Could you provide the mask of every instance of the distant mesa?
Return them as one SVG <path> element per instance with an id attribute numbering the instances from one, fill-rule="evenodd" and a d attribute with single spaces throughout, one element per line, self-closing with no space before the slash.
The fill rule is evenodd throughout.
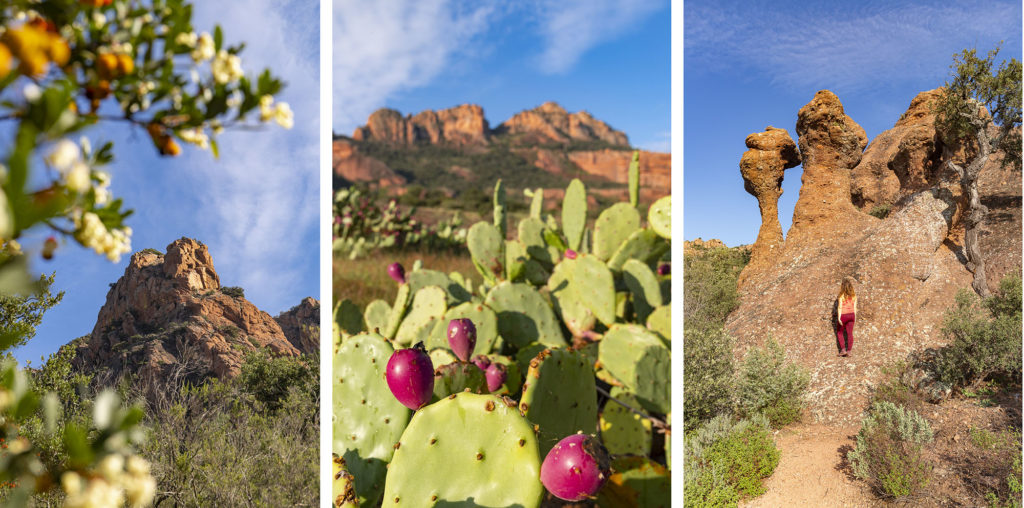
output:
<path id="1" fill-rule="evenodd" d="M 319 301 L 310 297 L 275 319 L 245 299 L 241 287 L 222 287 L 207 246 L 196 240 L 183 238 L 170 243 L 164 255 L 152 248 L 134 253 L 123 276 L 111 286 L 92 333 L 77 344 L 76 368 L 116 379 L 126 372 L 143 378 L 166 379 L 170 376 L 183 376 L 195 381 L 211 376 L 232 377 L 239 373 L 246 351 L 264 348 L 275 354 L 292 356 L 319 351 Z"/>
<path id="2" fill-rule="evenodd" d="M 441 147 L 453 153 L 479 154 L 491 151 L 505 157 L 519 157 L 523 164 L 567 180 L 581 173 L 611 183 L 625 185 L 632 151 L 627 135 L 584 111 L 570 113 L 556 102 L 548 102 L 531 109 L 522 111 L 492 129 L 480 105 L 466 104 L 438 111 L 428 110 L 412 115 L 385 108 L 371 114 L 366 124 L 355 129 L 350 137 L 339 136 L 334 140 L 333 161 L 336 185 L 344 186 L 359 182 L 400 193 L 400 188 L 407 184 L 435 185 L 433 182 L 416 181 L 415 168 L 392 167 L 373 154 L 381 144 L 392 150 L 415 150 L 426 147 Z M 644 198 L 653 199 L 670 193 L 671 154 L 641 151 L 641 190 Z M 475 169 L 461 164 L 449 164 L 447 171 L 462 181 L 476 181 Z M 607 194 L 624 195 L 624 189 L 601 189 Z"/>
<path id="3" fill-rule="evenodd" d="M 756 196 L 762 211 L 762 226 L 749 263 L 740 276 L 740 306 L 728 316 L 726 327 L 736 339 L 736 356 L 772 336 L 786 347 L 786 356 L 811 370 L 810 403 L 812 418 L 821 423 L 857 424 L 871 387 L 879 382 L 882 367 L 930 347 L 940 346 L 943 313 L 953 304 L 957 289 L 970 286 L 973 278 L 963 253 L 962 197 L 959 182 L 946 168 L 930 105 L 942 90 L 925 91 L 915 97 L 893 128 L 878 135 L 869 145 L 864 130 L 845 113 L 837 95 L 823 89 L 797 113 L 798 157 L 791 153 L 789 134 L 772 130 L 750 136 L 739 165 L 747 191 Z M 994 290 L 1004 275 L 1021 269 L 1021 171 L 1000 167 L 1001 154 L 991 158 L 978 179 L 981 199 L 991 211 L 981 242 L 989 287 Z M 841 280 L 852 275 L 859 299 L 853 359 L 837 358 L 832 311 Z M 773 213 L 783 169 L 799 159 L 803 163 L 803 176 L 790 230 L 784 238 L 774 233 L 778 213 Z"/>

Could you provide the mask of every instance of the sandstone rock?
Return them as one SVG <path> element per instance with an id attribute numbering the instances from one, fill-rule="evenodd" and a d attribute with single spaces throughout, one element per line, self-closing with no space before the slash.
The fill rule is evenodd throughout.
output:
<path id="1" fill-rule="evenodd" d="M 602 150 L 572 151 L 568 153 L 569 160 L 583 171 L 589 174 L 603 177 L 607 180 L 623 184 L 628 184 L 628 169 L 633 152 L 628 150 L 604 149 Z M 652 152 L 640 150 L 640 188 L 641 198 L 645 201 L 651 201 L 671 193 L 671 154 Z"/>
<path id="2" fill-rule="evenodd" d="M 311 354 L 319 351 L 320 321 L 320 304 L 318 300 L 311 297 L 307 297 L 294 307 L 280 314 L 275 319 L 290 343 L 303 354 Z"/>
<path id="3" fill-rule="evenodd" d="M 366 125 L 357 128 L 353 134 L 353 139 L 360 141 L 379 141 L 402 145 L 413 144 L 422 142 L 430 144 L 446 144 L 458 146 L 487 143 L 490 130 L 482 108 L 477 105 L 466 104 L 438 111 L 428 110 L 416 114 L 403 117 L 400 112 L 387 108 L 381 109 L 371 114 Z"/>
<path id="4" fill-rule="evenodd" d="M 785 130 L 768 126 L 764 132 L 751 134 L 746 138 L 745 143 L 749 149 L 743 155 L 740 162 L 740 168 L 747 192 L 757 197 L 762 222 L 757 239 L 752 248 L 751 263 L 761 263 L 775 250 L 781 248 L 784 239 L 782 229 L 778 217 L 778 200 L 782 194 L 782 183 L 785 169 L 794 167 L 800 163 L 800 157 L 795 143 Z"/>
<path id="5" fill-rule="evenodd" d="M 127 371 L 144 378 L 163 379 L 184 373 L 193 381 L 207 376 L 230 377 L 238 374 L 245 351 L 267 347 L 273 354 L 298 355 L 299 351 L 288 340 L 278 323 L 243 297 L 226 294 L 221 287 L 207 247 L 199 241 L 183 238 L 168 245 L 166 256 L 149 249 L 134 254 L 123 276 L 110 288 L 91 335 L 79 344 L 75 364 L 80 369 L 103 374 L 114 380 Z"/>
<path id="6" fill-rule="evenodd" d="M 347 184 L 358 182 L 364 182 L 384 188 L 398 187 L 406 184 L 406 179 L 393 171 L 381 161 L 359 152 L 357 147 L 350 141 L 343 138 L 334 140 L 332 146 L 332 160 L 334 173 L 336 177 L 341 179 Z"/>
<path id="7" fill-rule="evenodd" d="M 604 122 L 596 119 L 585 111 L 570 114 L 557 103 L 547 102 L 539 107 L 521 112 L 504 122 L 496 128 L 496 134 L 513 136 L 521 144 L 567 143 L 571 141 L 602 141 L 617 146 L 629 146 L 628 138 L 624 133 L 613 129 Z"/>
<path id="8" fill-rule="evenodd" d="M 794 209 L 793 224 L 786 242 L 817 237 L 820 232 L 839 223 L 846 223 L 861 227 L 867 225 L 866 215 L 861 213 L 853 206 L 850 196 L 850 171 L 860 160 L 867 141 L 865 130 L 846 115 L 838 98 L 827 89 L 816 93 L 812 101 L 799 110 L 796 131 L 798 135 L 803 171 L 800 195 Z"/>

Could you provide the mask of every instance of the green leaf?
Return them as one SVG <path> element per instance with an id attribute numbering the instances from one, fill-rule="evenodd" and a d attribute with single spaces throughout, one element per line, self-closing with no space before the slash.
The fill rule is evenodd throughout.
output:
<path id="1" fill-rule="evenodd" d="M 213 37 L 215 45 L 215 49 L 218 51 L 222 48 L 223 42 L 223 34 L 221 26 L 217 24 L 214 29 Z"/>

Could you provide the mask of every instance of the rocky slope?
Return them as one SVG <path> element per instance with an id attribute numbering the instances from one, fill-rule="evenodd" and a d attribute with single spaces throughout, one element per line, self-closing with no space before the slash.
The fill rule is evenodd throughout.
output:
<path id="1" fill-rule="evenodd" d="M 292 356 L 318 348 L 318 332 L 307 326 L 319 302 L 309 298 L 279 318 L 292 333 L 305 327 L 305 332 L 286 334 L 279 322 L 244 298 L 240 288 L 222 287 L 207 246 L 195 240 L 183 238 L 169 244 L 164 255 L 150 248 L 134 254 L 123 276 L 111 286 L 92 333 L 79 343 L 75 362 L 77 368 L 115 379 L 126 371 L 145 379 L 165 379 L 173 374 L 199 379 L 209 376 L 230 377 L 238 374 L 246 351 L 264 347 L 275 354 Z"/>
<path id="2" fill-rule="evenodd" d="M 533 167 L 543 170 L 546 176 L 555 176 L 558 184 L 580 175 L 604 187 L 617 189 L 606 193 L 624 196 L 627 170 L 632 153 L 627 135 L 584 111 L 570 113 L 557 103 L 549 102 L 535 108 L 521 111 L 492 130 L 479 105 L 463 105 L 438 111 L 428 110 L 412 115 L 404 115 L 392 109 L 382 109 L 371 114 L 366 124 L 355 129 L 351 137 L 338 137 L 334 140 L 333 159 L 336 185 L 348 185 L 355 182 L 363 182 L 399 193 L 405 183 L 416 183 L 432 187 L 438 186 L 436 174 L 417 178 L 424 158 L 437 157 L 438 151 L 429 149 L 437 147 L 454 160 L 463 155 L 487 156 L 482 164 L 493 170 L 489 162 L 516 158 L 520 164 L 515 171 Z M 641 151 L 642 190 L 645 200 L 652 200 L 671 192 L 671 154 Z M 486 186 L 494 182 L 478 179 L 480 168 L 452 162 L 443 169 L 444 173 L 458 176 L 458 180 Z M 397 162 L 392 156 L 390 166 L 379 153 L 382 147 L 410 153 L 411 161 Z M 370 148 L 377 149 L 378 156 L 365 153 Z M 455 193 L 461 189 L 447 189 Z"/>
<path id="3" fill-rule="evenodd" d="M 769 234 L 753 245 L 752 260 L 740 277 L 740 306 L 729 316 L 726 326 L 737 339 L 736 355 L 741 356 L 750 346 L 763 344 L 771 334 L 786 347 L 787 356 L 811 370 L 810 409 L 816 422 L 855 424 L 882 367 L 906 358 L 909 353 L 943 345 L 942 317 L 958 289 L 969 286 L 972 278 L 963 255 L 959 185 L 941 172 L 941 148 L 934 134 L 934 119 L 927 106 L 936 91 L 919 94 L 892 130 L 880 134 L 869 146 L 863 129 L 845 114 L 837 96 L 822 90 L 799 112 L 796 127 L 804 174 L 791 228 L 784 239 Z M 980 181 L 983 202 L 992 208 L 982 239 L 991 289 L 1007 272 L 1021 270 L 1021 173 L 988 166 Z M 832 313 L 840 282 L 845 276 L 854 276 L 859 302 L 852 358 L 838 358 Z M 777 190 L 771 181 L 781 171 L 776 160 L 752 191 L 759 201 L 772 199 Z M 892 210 L 884 220 L 866 213 L 879 204 L 891 204 Z M 746 181 L 758 182 L 748 176 L 749 163 L 740 163 Z M 777 216 L 763 213 L 763 222 L 777 221 Z"/>
<path id="4" fill-rule="evenodd" d="M 282 313 L 275 318 L 289 342 L 304 354 L 311 354 L 319 351 L 320 309 L 320 304 L 318 300 L 311 297 L 307 297 L 294 307 Z"/>

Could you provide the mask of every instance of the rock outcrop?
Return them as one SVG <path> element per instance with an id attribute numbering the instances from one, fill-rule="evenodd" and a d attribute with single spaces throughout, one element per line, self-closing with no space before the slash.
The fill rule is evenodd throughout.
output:
<path id="1" fill-rule="evenodd" d="M 342 138 L 333 140 L 332 149 L 332 161 L 335 178 L 339 179 L 346 185 L 356 182 L 367 182 L 374 186 L 384 188 L 404 186 L 406 179 L 393 171 L 385 164 L 379 160 L 361 153 L 351 141 Z"/>
<path id="2" fill-rule="evenodd" d="M 582 111 L 569 114 L 559 103 L 547 102 L 533 109 L 522 111 L 500 125 L 495 130 L 495 134 L 512 136 L 517 144 L 541 144 L 554 143 L 565 144 L 574 141 L 590 142 L 599 141 L 616 146 L 629 147 L 628 137 L 620 131 L 614 130 L 604 122 L 596 119 L 586 111 Z"/>
<path id="3" fill-rule="evenodd" d="M 229 377 L 239 374 L 245 351 L 264 348 L 277 355 L 298 355 L 300 350 L 293 346 L 276 320 L 245 299 L 240 288 L 222 287 L 207 246 L 195 240 L 183 238 L 170 243 L 164 255 L 150 248 L 134 253 L 121 279 L 112 284 L 91 335 L 79 344 L 75 363 L 78 368 L 116 378 L 127 371 L 145 379 L 166 379 L 170 376 L 185 376 L 196 381 L 208 376 Z M 310 336 L 305 341 L 315 341 Z"/>
<path id="4" fill-rule="evenodd" d="M 633 154 L 632 150 L 601 149 L 603 150 L 570 151 L 567 155 L 570 162 L 587 174 L 601 177 L 609 181 L 628 185 L 628 168 Z M 640 187 L 641 199 L 645 201 L 656 199 L 671 192 L 671 154 L 652 152 L 641 150 L 639 161 Z"/>
<path id="5" fill-rule="evenodd" d="M 397 144 L 410 144 L 423 143 L 461 146 L 487 143 L 490 130 L 482 108 L 478 105 L 466 104 L 438 111 L 427 110 L 414 115 L 403 116 L 397 111 L 387 108 L 378 110 L 370 116 L 366 125 L 357 128 L 352 135 L 353 139 L 360 141 L 379 141 Z"/>
<path id="6" fill-rule="evenodd" d="M 275 318 L 289 342 L 303 354 L 311 354 L 319 351 L 320 321 L 320 304 L 318 300 L 311 297 L 307 297 L 294 307 L 282 313 Z"/>
<path id="7" fill-rule="evenodd" d="M 942 165 L 941 150 L 927 130 L 934 121 L 927 104 L 935 91 L 919 94 L 893 130 L 879 136 L 861 157 L 866 141 L 863 129 L 843 113 L 841 102 L 830 92 L 822 91 L 799 112 L 797 129 L 804 173 L 792 227 L 782 246 L 761 263 L 748 265 L 740 279 L 740 305 L 729 317 L 725 326 L 737 340 L 735 352 L 738 359 L 752 346 L 764 344 L 770 335 L 786 347 L 787 357 L 810 370 L 809 407 L 812 419 L 823 423 L 857 424 L 874 386 L 881 380 L 883 368 L 928 348 L 943 345 L 942 320 L 958 289 L 970 286 L 972 278 L 963 255 L 958 185 L 938 170 Z M 987 266 L 996 267 L 987 276 L 992 289 L 1004 274 L 1021 270 L 1021 171 L 986 168 L 979 181 L 983 202 L 994 207 L 981 242 Z M 834 307 L 841 280 L 852 275 L 859 300 L 852 357 L 837 357 Z M 884 220 L 868 215 L 866 208 L 874 203 L 892 204 L 891 212 Z"/>
<path id="8" fill-rule="evenodd" d="M 770 257 L 773 251 L 782 247 L 784 236 L 778 217 L 778 201 L 783 192 L 782 185 L 785 170 L 800 165 L 800 157 L 796 145 L 786 130 L 768 126 L 764 132 L 750 134 L 744 142 L 749 149 L 741 156 L 740 167 L 746 191 L 754 196 L 758 201 L 762 222 L 757 239 L 752 247 L 751 263 L 761 263 Z"/>

